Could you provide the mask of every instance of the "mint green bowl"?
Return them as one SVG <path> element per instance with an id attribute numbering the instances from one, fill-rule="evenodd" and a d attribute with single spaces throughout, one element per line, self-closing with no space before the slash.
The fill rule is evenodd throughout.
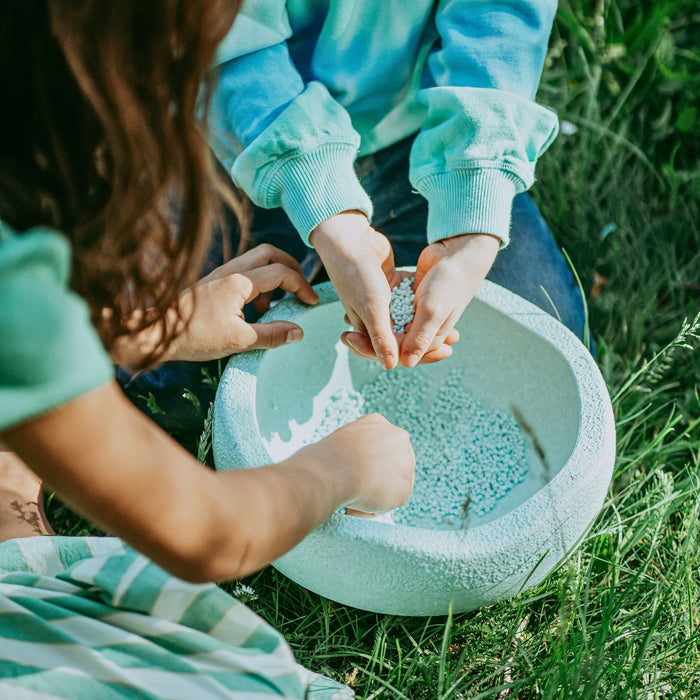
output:
<path id="1" fill-rule="evenodd" d="M 435 529 L 334 514 L 273 566 L 301 585 L 335 601 L 376 612 L 405 615 L 435 615 L 472 609 L 505 599 L 541 581 L 569 555 L 585 535 L 605 501 L 614 462 L 615 437 L 613 415 L 607 390 L 596 364 L 581 342 L 549 314 L 501 287 L 485 281 L 458 324 L 461 338 L 449 360 L 412 369 L 438 381 L 455 367 L 463 368 L 463 387 L 487 408 L 509 411 L 516 407 L 538 441 L 527 440 L 528 474 L 485 515 L 471 518 L 467 530 Z M 329 283 L 316 287 L 322 301 L 310 308 L 290 299 L 277 304 L 262 320 L 289 319 L 304 327 L 304 341 L 270 351 L 255 351 L 229 359 L 215 401 L 213 432 L 214 459 L 217 469 L 249 468 L 283 460 L 309 441 L 320 422 L 329 399 L 342 388 L 357 390 L 382 371 L 377 364 L 354 357 L 338 340 L 345 327 L 343 308 Z"/>

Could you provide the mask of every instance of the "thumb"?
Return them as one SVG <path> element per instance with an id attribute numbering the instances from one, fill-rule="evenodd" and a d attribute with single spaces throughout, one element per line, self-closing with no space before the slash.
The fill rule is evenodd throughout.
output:
<path id="1" fill-rule="evenodd" d="M 255 332 L 258 338 L 249 347 L 249 349 L 269 349 L 300 341 L 303 337 L 303 332 L 300 326 L 291 322 L 283 321 L 269 321 L 271 322 L 249 324 Z"/>

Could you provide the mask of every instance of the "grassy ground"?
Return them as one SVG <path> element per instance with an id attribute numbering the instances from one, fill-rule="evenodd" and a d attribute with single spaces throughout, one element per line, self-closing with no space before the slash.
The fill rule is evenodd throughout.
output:
<path id="1" fill-rule="evenodd" d="M 591 326 L 598 345 L 597 359 L 613 398 L 618 435 L 616 468 L 607 503 L 584 542 L 566 565 L 540 585 L 514 599 L 471 613 L 428 619 L 376 615 L 335 604 L 305 590 L 269 569 L 244 581 L 258 596 L 249 604 L 287 637 L 302 663 L 353 685 L 359 698 L 457 699 L 495 698 L 700 698 L 700 549 L 697 545 L 700 480 L 700 319 L 700 45 L 700 3 L 696 0 L 596 0 L 561 0 L 539 100 L 558 111 L 565 131 L 540 162 L 534 193 L 550 225 L 571 258 L 589 298 Z M 57 505 L 53 516 L 71 533 L 83 526 Z"/>

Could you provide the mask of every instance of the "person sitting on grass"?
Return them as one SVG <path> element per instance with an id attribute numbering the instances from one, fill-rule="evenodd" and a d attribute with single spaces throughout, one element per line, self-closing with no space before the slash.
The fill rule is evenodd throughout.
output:
<path id="1" fill-rule="evenodd" d="M 339 507 L 379 513 L 406 501 L 413 483 L 414 457 L 407 434 L 378 415 L 366 416 L 277 464 L 219 474 L 205 467 L 130 404 L 115 381 L 114 361 L 138 369 L 166 359 L 210 359 L 254 348 L 273 347 L 298 339 L 302 330 L 292 323 L 247 324 L 241 310 L 249 300 L 264 305 L 268 293 L 279 287 L 311 305 L 318 299 L 291 256 L 264 245 L 233 259 L 195 284 L 214 219 L 214 202 L 222 192 L 201 127 L 208 90 L 201 87 L 216 48 L 233 21 L 237 8 L 230 0 L 120 0 L 27 0 L 0 7 L 0 79 L 5 95 L 0 133 L 0 450 L 0 697 L 17 698 L 231 697 L 340 698 L 351 694 L 348 688 L 298 667 L 282 638 L 250 610 L 210 582 L 250 575 L 284 553 Z M 43 481 L 75 509 L 115 537 L 54 537 L 42 507 Z"/>
<path id="2" fill-rule="evenodd" d="M 296 257 L 312 282 L 330 278 L 352 325 L 340 338 L 356 355 L 380 362 L 385 369 L 440 361 L 450 356 L 459 336 L 455 326 L 485 276 L 554 315 L 583 341 L 589 340 L 583 296 L 565 258 L 527 189 L 534 183 L 537 160 L 557 135 L 557 115 L 535 101 L 557 4 L 555 0 L 382 2 L 375 0 L 244 0 L 238 20 L 215 54 L 220 73 L 212 100 L 210 139 L 220 164 L 251 200 L 251 239 L 273 244 Z M 167 362 L 152 372 L 117 375 L 130 399 L 148 413 L 147 397 L 153 397 L 162 410 L 153 418 L 169 430 L 199 434 L 201 422 L 181 396 L 185 385 L 207 402 L 199 365 Z M 413 322 L 394 334 L 389 313 L 391 288 L 413 276 L 415 314 Z M 235 244 L 235 226 L 221 232 Z M 415 265 L 415 274 L 399 269 Z"/>
<path id="3" fill-rule="evenodd" d="M 443 360 L 459 337 L 454 327 L 485 276 L 554 314 L 580 338 L 586 338 L 583 299 L 570 268 L 526 189 L 534 183 L 536 162 L 558 133 L 557 115 L 534 102 L 557 6 L 556 0 L 378 2 L 374 0 L 243 0 L 240 19 L 217 52 L 221 72 L 212 106 L 212 145 L 232 179 L 254 202 L 252 233 L 256 240 L 272 242 L 303 261 L 313 247 L 345 308 L 352 329 L 341 338 L 357 355 L 378 361 L 387 369 Z M 388 313 L 391 288 L 401 281 L 400 266 L 415 266 L 415 318 L 404 334 L 394 335 Z"/>

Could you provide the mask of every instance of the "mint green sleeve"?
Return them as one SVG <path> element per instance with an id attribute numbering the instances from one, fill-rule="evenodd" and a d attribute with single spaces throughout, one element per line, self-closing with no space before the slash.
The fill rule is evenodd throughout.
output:
<path id="1" fill-rule="evenodd" d="M 0 224 L 0 432 L 45 413 L 109 381 L 114 375 L 113 366 L 91 323 L 86 303 L 68 288 L 70 264 L 70 247 L 68 241 L 57 233 L 39 229 L 15 236 Z"/>
<path id="2" fill-rule="evenodd" d="M 372 205 L 353 168 L 361 140 L 348 113 L 320 81 L 305 82 L 290 57 L 286 42 L 291 34 L 285 2 L 281 0 L 257 0 L 244 3 L 231 31 L 220 47 L 217 55 L 218 77 L 210 115 L 210 139 L 214 151 L 235 182 L 256 205 L 265 208 L 282 207 L 307 245 L 313 228 L 325 220 L 346 210 L 360 210 L 371 219 Z"/>
<path id="3" fill-rule="evenodd" d="M 505 246 L 509 239 L 510 217 L 513 197 L 533 185 L 537 159 L 555 138 L 558 128 L 557 115 L 534 102 L 557 4 L 555 0 L 509 0 L 503 3 L 469 0 L 442 0 L 438 6 L 435 22 L 441 40 L 428 59 L 428 66 L 434 85 L 418 92 L 417 100 L 427 108 L 427 117 L 412 147 L 410 174 L 412 184 L 428 201 L 428 239 L 430 243 L 463 233 L 478 232 L 497 236 Z"/>
<path id="4" fill-rule="evenodd" d="M 335 101 L 321 83 L 315 81 L 306 85 L 302 93 L 292 100 L 264 132 L 243 151 L 233 164 L 231 171 L 234 180 L 259 206 L 267 208 L 282 206 L 307 246 L 310 235 L 316 226 L 330 217 L 349 210 L 360 210 L 371 219 L 372 209 L 371 201 L 361 186 L 352 166 L 361 140 L 354 130 L 347 112 Z"/>

